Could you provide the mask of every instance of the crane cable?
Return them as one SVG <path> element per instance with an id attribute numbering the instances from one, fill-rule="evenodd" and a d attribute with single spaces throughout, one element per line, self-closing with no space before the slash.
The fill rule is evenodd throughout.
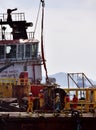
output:
<path id="1" fill-rule="evenodd" d="M 41 2 L 40 0 L 39 7 L 37 14 L 35 25 L 33 33 L 33 38 L 34 36 L 36 31 L 38 20 L 40 12 Z"/>

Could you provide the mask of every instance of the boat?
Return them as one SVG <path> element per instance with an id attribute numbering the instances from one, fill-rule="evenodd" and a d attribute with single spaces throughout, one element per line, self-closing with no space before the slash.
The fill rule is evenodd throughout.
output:
<path id="1" fill-rule="evenodd" d="M 0 89 L 0 128 L 3 130 L 36 130 L 40 129 L 44 130 L 51 129 L 58 130 L 59 128 L 62 130 L 66 129 L 75 130 L 95 130 L 96 124 L 96 119 L 95 115 L 96 107 L 96 89 L 87 77 L 82 73 L 75 73 L 78 74 L 83 74 L 88 81 L 91 85 L 91 87 L 85 87 L 84 81 L 84 77 L 82 78 L 83 80 L 81 87 L 78 84 L 73 78 L 73 73 L 68 74 L 68 88 L 62 88 L 56 83 L 54 79 L 50 78 L 47 71 L 46 62 L 44 54 L 43 41 L 44 8 L 45 2 L 44 0 L 39 0 L 42 8 L 41 29 L 41 42 L 35 38 L 35 32 L 27 32 L 28 28 L 33 26 L 33 22 L 27 22 L 25 18 L 25 13 L 16 13 L 17 8 L 11 9 L 7 9 L 7 12 L 0 14 L 0 26 L 1 24 L 0 33 Z M 29 93 L 33 94 L 34 99 L 33 104 L 33 112 L 27 112 L 28 105 L 28 101 Z M 78 98 L 82 98 L 77 102 L 73 103 L 71 99 L 67 103 L 65 100 L 66 95 L 72 96 L 71 91 L 75 93 Z M 60 107 L 59 111 L 53 108 L 57 92 L 60 96 Z M 40 102 L 39 93 L 42 89 L 44 93 L 44 107 L 40 110 Z M 45 69 L 46 81 L 45 83 L 42 83 L 42 66 Z M 77 86 L 77 88 L 70 88 L 69 83 L 69 77 Z M 75 110 L 71 107 L 76 103 L 77 107 Z M 41 46 L 41 53 L 39 53 L 39 46 Z M 81 84 L 81 77 L 78 78 Z M 89 100 L 91 93 L 91 101 Z M 83 97 L 81 96 L 83 92 Z M 6 31 L 10 31 L 9 33 Z"/>

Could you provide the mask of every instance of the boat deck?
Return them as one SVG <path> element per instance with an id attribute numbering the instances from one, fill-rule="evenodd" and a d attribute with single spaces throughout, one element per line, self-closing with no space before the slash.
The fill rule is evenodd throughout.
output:
<path id="1" fill-rule="evenodd" d="M 0 129 L 5 130 L 14 130 L 12 129 L 17 130 L 47 130 L 51 129 L 56 130 L 60 129 L 61 130 L 77 130 L 77 128 L 82 128 L 82 130 L 95 130 L 96 128 L 96 117 L 94 117 L 92 113 L 87 113 L 81 114 L 83 115 L 78 118 L 79 117 L 72 117 L 71 114 L 65 115 L 67 114 L 61 113 L 35 113 L 19 112 L 0 112 Z"/>
<path id="2" fill-rule="evenodd" d="M 22 118 L 34 118 L 43 117 L 47 118 L 56 117 L 72 117 L 71 113 L 43 113 L 35 112 L 37 113 L 33 112 L 35 113 L 28 112 L 30 113 L 24 112 L 0 112 L 0 117 L 4 117 L 15 118 L 19 118 L 17 117 Z M 80 117 L 83 117 L 81 118 L 86 117 L 96 117 L 96 114 L 94 113 L 90 113 L 92 112 L 88 113 L 84 113 L 80 114 Z"/>

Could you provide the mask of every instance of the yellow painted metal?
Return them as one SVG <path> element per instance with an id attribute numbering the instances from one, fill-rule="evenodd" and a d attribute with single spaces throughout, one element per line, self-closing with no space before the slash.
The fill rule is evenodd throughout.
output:
<path id="1" fill-rule="evenodd" d="M 30 80 L 27 78 L 0 78 L 0 85 L 6 84 L 5 85 L 7 84 L 14 85 L 29 85 L 30 84 Z"/>
<path id="2" fill-rule="evenodd" d="M 64 88 L 64 92 L 65 91 L 69 94 L 70 92 L 70 95 L 68 96 L 72 97 L 72 92 L 74 94 L 75 93 L 78 98 L 79 99 L 77 104 L 78 104 L 78 105 L 77 109 L 83 111 L 89 112 L 91 108 L 93 111 L 96 107 L 96 88 Z M 81 98 L 79 94 L 81 93 L 79 92 L 84 92 L 85 96 L 84 94 L 84 99 L 80 99 Z M 71 109 L 71 107 L 70 106 L 75 103 L 72 102 L 72 98 L 70 101 L 70 105 L 69 108 L 66 109 Z"/>
<path id="3" fill-rule="evenodd" d="M 28 93 L 30 91 L 28 89 L 30 88 L 28 87 L 30 84 L 30 82 L 28 78 L 17 78 L 19 79 L 13 78 L 0 78 L 0 98 L 7 97 L 12 97 L 12 92 L 13 94 L 12 90 L 13 91 L 12 87 L 15 86 L 19 87 L 17 86 L 19 85 L 23 85 L 24 87 L 23 86 L 24 90 L 24 93 Z"/>
<path id="4" fill-rule="evenodd" d="M 12 97 L 12 85 L 8 84 L 4 85 L 6 84 L 2 84 L 1 86 L 0 84 L 0 98 L 7 97 Z"/>

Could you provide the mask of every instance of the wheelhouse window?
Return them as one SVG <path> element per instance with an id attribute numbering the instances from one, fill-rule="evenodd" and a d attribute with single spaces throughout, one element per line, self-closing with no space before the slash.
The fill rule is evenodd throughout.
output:
<path id="1" fill-rule="evenodd" d="M 30 43 L 18 44 L 4 44 L 0 45 L 0 59 L 1 61 L 5 59 L 6 61 L 6 59 L 15 60 L 17 61 L 22 59 L 23 60 L 35 58 L 38 56 L 38 42 L 34 42 Z"/>
<path id="2" fill-rule="evenodd" d="M 16 58 L 16 45 L 6 45 L 6 58 Z"/>
<path id="3" fill-rule="evenodd" d="M 38 52 L 38 43 L 34 43 L 33 45 L 32 43 L 32 57 L 36 57 Z"/>
<path id="4" fill-rule="evenodd" d="M 25 58 L 28 58 L 37 57 L 38 49 L 38 43 L 33 43 L 31 44 L 25 44 Z"/>
<path id="5" fill-rule="evenodd" d="M 26 44 L 25 47 L 25 58 L 30 58 L 31 52 L 31 45 L 30 44 Z"/>
<path id="6" fill-rule="evenodd" d="M 0 59 L 4 59 L 4 55 L 5 47 L 4 45 L 0 45 Z"/>
<path id="7" fill-rule="evenodd" d="M 23 59 L 24 57 L 24 44 L 20 45 L 18 45 L 18 58 Z"/>

